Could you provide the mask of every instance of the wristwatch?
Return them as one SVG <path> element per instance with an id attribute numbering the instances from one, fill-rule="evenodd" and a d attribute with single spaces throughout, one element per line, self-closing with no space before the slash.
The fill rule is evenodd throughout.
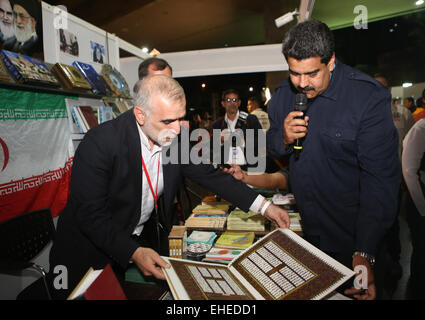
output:
<path id="1" fill-rule="evenodd" d="M 375 257 L 372 255 L 364 252 L 356 251 L 355 253 L 354 251 L 353 257 L 356 256 L 360 256 L 364 258 L 370 263 L 371 267 L 373 267 L 375 263 Z"/>

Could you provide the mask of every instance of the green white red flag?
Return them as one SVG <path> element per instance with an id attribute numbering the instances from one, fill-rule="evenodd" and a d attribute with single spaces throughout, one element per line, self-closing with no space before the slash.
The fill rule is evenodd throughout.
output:
<path id="1" fill-rule="evenodd" d="M 23 213 L 44 208 L 50 208 L 53 216 L 57 216 L 63 209 L 67 201 L 72 161 L 71 140 L 68 118 L 65 103 L 65 96 L 46 93 L 0 88 L 0 222 Z"/>

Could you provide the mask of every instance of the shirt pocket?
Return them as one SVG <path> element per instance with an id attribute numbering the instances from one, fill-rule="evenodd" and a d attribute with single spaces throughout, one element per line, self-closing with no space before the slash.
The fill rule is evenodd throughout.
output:
<path id="1" fill-rule="evenodd" d="M 356 161 L 357 156 L 356 131 L 348 128 L 343 128 L 330 126 L 331 127 L 324 128 L 321 133 L 321 141 L 323 149 L 327 158 L 332 159 L 340 159 Z"/>

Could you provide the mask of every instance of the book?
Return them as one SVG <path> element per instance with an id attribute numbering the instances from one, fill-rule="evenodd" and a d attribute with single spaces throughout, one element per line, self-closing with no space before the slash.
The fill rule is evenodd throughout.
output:
<path id="1" fill-rule="evenodd" d="M 261 214 L 255 213 L 251 211 L 245 212 L 238 209 L 234 209 L 229 215 L 227 221 L 227 230 L 233 230 L 256 231 L 265 231 L 265 218 Z"/>
<path id="2" fill-rule="evenodd" d="M 169 255 L 170 257 L 181 258 L 186 251 L 187 240 L 187 234 L 186 227 L 184 226 L 180 226 L 174 225 L 168 237 L 169 243 Z"/>
<path id="3" fill-rule="evenodd" d="M 207 262 L 220 263 L 224 264 L 228 264 L 243 252 L 246 249 L 231 248 L 220 246 L 215 245 L 214 248 L 213 246 L 202 261 Z"/>
<path id="4" fill-rule="evenodd" d="M 73 118 L 77 128 L 78 128 L 79 133 L 83 133 L 81 134 L 87 133 L 88 129 L 83 119 L 83 117 L 78 107 L 79 106 L 70 106 L 71 112 Z"/>
<path id="5" fill-rule="evenodd" d="M 217 246 L 223 246 L 229 248 L 246 248 L 252 245 L 254 241 L 255 236 L 254 232 L 237 232 L 225 231 L 227 232 L 223 232 L 217 240 L 215 244 Z"/>
<path id="6" fill-rule="evenodd" d="M 307 300 L 318 300 L 324 298 L 353 276 L 354 272 L 318 249 L 289 229 L 277 229 L 256 242 L 227 265 L 209 263 L 163 257 L 172 267 L 162 269 L 174 298 L 178 300 Z"/>
<path id="7" fill-rule="evenodd" d="M 61 63 L 56 63 L 51 69 L 52 71 L 60 81 L 66 89 L 70 90 L 74 90 L 86 92 L 86 91 L 91 89 L 91 87 L 82 74 L 78 70 L 75 66 L 66 65 Z"/>
<path id="8" fill-rule="evenodd" d="M 90 268 L 79 283 L 71 293 L 67 299 L 68 300 L 80 299 L 91 300 L 128 300 L 123 290 L 110 265 L 108 264 L 104 269 L 94 270 Z"/>
<path id="9" fill-rule="evenodd" d="M 106 84 L 102 77 L 98 74 L 94 68 L 94 67 L 89 64 L 78 61 L 75 61 L 71 64 L 76 67 L 78 70 L 84 77 L 91 87 L 92 90 L 94 94 L 107 95 Z"/>
<path id="10" fill-rule="evenodd" d="M 189 229 L 210 230 L 219 231 L 223 231 L 226 223 L 226 217 L 195 217 L 193 213 L 185 222 L 185 226 Z"/>
<path id="11" fill-rule="evenodd" d="M 95 110 L 93 109 L 96 109 L 96 114 L 98 108 L 93 108 L 89 106 L 78 106 L 80 107 L 76 107 L 80 110 L 83 117 L 83 120 L 85 124 L 86 124 L 88 129 L 90 129 L 98 125 L 99 124 L 97 116 L 95 114 Z"/>
<path id="12" fill-rule="evenodd" d="M 187 239 L 187 245 L 200 242 L 206 243 L 212 246 L 217 236 L 216 233 L 212 232 L 194 230 Z"/>
<path id="13" fill-rule="evenodd" d="M 0 63 L 0 81 L 9 82 L 14 82 L 13 78 L 11 76 L 5 66 L 3 62 L 1 60 Z"/>
<path id="14" fill-rule="evenodd" d="M 229 204 L 200 204 L 195 207 L 192 211 L 193 213 L 200 214 L 226 214 L 230 206 Z"/>
<path id="15" fill-rule="evenodd" d="M 5 67 L 6 67 L 16 82 L 21 83 L 36 85 L 40 85 L 53 87 L 60 88 L 60 83 L 52 73 L 44 62 L 39 59 L 23 55 L 18 53 L 12 52 L 5 50 L 1 50 L 0 55 Z"/>
<path id="16" fill-rule="evenodd" d="M 99 124 L 114 119 L 114 116 L 113 111 L 111 106 L 100 106 L 98 112 L 98 120 Z"/>

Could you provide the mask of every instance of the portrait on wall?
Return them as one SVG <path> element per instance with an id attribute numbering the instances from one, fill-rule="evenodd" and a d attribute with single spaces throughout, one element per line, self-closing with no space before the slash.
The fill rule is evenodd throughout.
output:
<path id="1" fill-rule="evenodd" d="M 41 2 L 34 0 L 0 0 L 0 48 L 3 49 L 28 55 L 32 55 L 34 53 L 42 52 L 42 19 Z"/>
<path id="2" fill-rule="evenodd" d="M 72 33 L 68 31 L 63 29 L 59 29 L 59 35 L 60 51 L 75 56 L 79 57 L 79 46 L 77 37 Z"/>
<path id="3" fill-rule="evenodd" d="M 92 58 L 93 62 L 95 62 L 103 64 L 105 60 L 104 58 L 105 54 L 105 47 L 102 45 L 93 41 L 90 41 L 91 46 L 91 50 Z"/>

